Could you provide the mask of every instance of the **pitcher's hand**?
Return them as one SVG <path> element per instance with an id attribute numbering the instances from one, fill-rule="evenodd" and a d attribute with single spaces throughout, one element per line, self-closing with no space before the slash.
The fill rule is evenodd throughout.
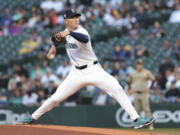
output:
<path id="1" fill-rule="evenodd" d="M 52 45 L 47 55 L 47 58 L 50 59 L 54 58 L 54 57 L 56 54 L 56 47 L 53 45 Z"/>

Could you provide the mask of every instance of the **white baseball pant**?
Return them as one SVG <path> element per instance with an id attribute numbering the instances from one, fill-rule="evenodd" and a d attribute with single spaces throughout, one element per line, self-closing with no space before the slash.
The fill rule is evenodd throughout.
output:
<path id="1" fill-rule="evenodd" d="M 67 77 L 61 84 L 57 89 L 55 93 L 49 98 L 32 114 L 32 118 L 36 119 L 36 120 L 48 111 L 49 111 L 58 104 L 76 92 L 81 88 L 88 85 L 93 85 L 103 90 L 118 101 L 118 102 L 122 107 L 129 115 L 132 120 L 139 118 L 139 116 L 130 102 L 127 96 L 122 88 L 119 84 L 117 80 L 109 74 L 103 70 L 103 68 L 98 64 L 97 64 L 86 68 L 82 70 L 77 69 L 73 66 Z"/>

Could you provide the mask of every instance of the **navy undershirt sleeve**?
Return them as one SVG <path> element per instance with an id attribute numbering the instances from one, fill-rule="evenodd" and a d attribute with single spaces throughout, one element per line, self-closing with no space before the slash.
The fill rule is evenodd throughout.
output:
<path id="1" fill-rule="evenodd" d="M 70 31 L 70 35 L 76 39 L 77 40 L 83 43 L 87 43 L 89 40 L 89 39 L 88 35 L 82 34 L 83 33 L 74 32 Z"/>

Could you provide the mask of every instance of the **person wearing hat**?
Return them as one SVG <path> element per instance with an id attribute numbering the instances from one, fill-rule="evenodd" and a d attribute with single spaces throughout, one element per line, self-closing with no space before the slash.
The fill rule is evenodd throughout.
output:
<path id="1" fill-rule="evenodd" d="M 144 112 L 145 112 L 146 116 L 146 117 L 151 118 L 152 116 L 150 107 L 149 98 L 149 88 L 148 83 L 150 80 L 153 81 L 155 80 L 154 76 L 152 75 L 151 71 L 148 70 L 144 68 L 143 60 L 142 59 L 138 59 L 136 62 L 136 70 L 129 75 L 128 79 L 129 85 L 130 83 L 130 87 L 134 92 L 134 104 L 135 108 L 139 115 L 140 115 L 141 111 L 141 107 Z M 150 129 L 153 129 L 153 126 L 151 126 Z"/>
<path id="2" fill-rule="evenodd" d="M 106 72 L 104 70 L 100 65 L 94 52 L 91 43 L 90 36 L 86 29 L 79 25 L 79 18 L 80 14 L 72 9 L 68 9 L 70 10 L 65 11 L 64 16 L 66 28 L 65 30 L 56 34 L 55 37 L 56 40 L 60 40 L 65 37 L 66 41 L 65 46 L 72 65 L 71 71 L 65 79 L 59 86 L 54 94 L 43 103 L 41 107 L 34 112 L 30 118 L 24 119 L 23 123 L 27 123 L 30 124 L 39 118 L 45 113 L 70 96 L 78 91 L 79 89 L 88 85 L 93 85 L 101 89 L 117 100 L 117 101 L 122 107 L 130 116 L 133 122 L 134 121 L 136 125 L 135 127 L 136 129 L 144 127 L 151 124 L 155 121 L 155 118 L 143 118 L 138 115 L 128 98 L 124 91 L 116 79 L 112 76 Z M 57 41 L 50 49 L 46 58 L 51 59 L 51 54 L 55 55 L 56 51 Z"/>

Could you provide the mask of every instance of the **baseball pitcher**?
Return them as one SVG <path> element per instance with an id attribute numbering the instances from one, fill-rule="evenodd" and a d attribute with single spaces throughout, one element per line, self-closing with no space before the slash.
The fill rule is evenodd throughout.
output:
<path id="1" fill-rule="evenodd" d="M 91 44 L 91 40 L 89 34 L 83 27 L 79 25 L 79 17 L 82 15 L 72 9 L 68 9 L 68 10 L 64 12 L 64 21 L 66 26 L 65 30 L 56 34 L 52 36 L 52 40 L 54 44 L 51 47 L 47 55 L 47 59 L 52 59 L 56 53 L 56 48 L 59 43 L 66 41 L 65 45 L 67 53 L 72 64 L 72 68 L 70 72 L 66 78 L 59 86 L 54 94 L 49 98 L 33 113 L 31 117 L 26 118 L 22 120 L 22 123 L 27 124 L 31 124 L 35 122 L 40 117 L 45 113 L 49 111 L 58 104 L 76 92 L 81 88 L 88 85 L 93 85 L 99 88 L 104 91 L 117 100 L 117 101 L 122 107 L 128 113 L 130 117 L 135 123 L 135 129 L 141 128 L 147 126 L 151 124 L 155 121 L 155 118 L 143 118 L 139 116 L 130 102 L 124 91 L 116 79 L 106 72 L 103 69 L 98 62 L 98 60 L 92 48 Z"/>

